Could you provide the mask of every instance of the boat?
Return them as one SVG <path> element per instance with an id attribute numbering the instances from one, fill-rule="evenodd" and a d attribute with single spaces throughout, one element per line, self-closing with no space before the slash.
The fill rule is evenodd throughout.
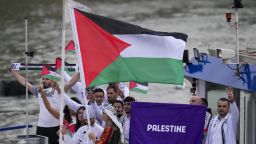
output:
<path id="1" fill-rule="evenodd" d="M 213 114 L 217 114 L 216 108 L 216 101 L 221 97 L 226 96 L 225 87 L 234 87 L 234 93 L 237 98 L 237 103 L 240 110 L 240 119 L 238 140 L 240 144 L 251 144 L 256 143 L 256 137 L 255 139 L 256 129 L 256 74 L 256 63 L 223 63 L 223 59 L 219 57 L 212 55 L 207 55 L 207 59 L 205 59 L 194 57 L 189 61 L 184 69 L 184 74 L 187 79 L 192 82 L 192 90 L 195 94 L 207 99 L 209 103 L 209 107 L 211 107 L 213 111 Z"/>

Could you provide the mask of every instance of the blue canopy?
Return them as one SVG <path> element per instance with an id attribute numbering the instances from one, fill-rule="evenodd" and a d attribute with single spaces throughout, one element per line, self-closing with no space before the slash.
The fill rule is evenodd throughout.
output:
<path id="1" fill-rule="evenodd" d="M 221 58 L 219 58 L 212 56 L 207 56 L 207 58 L 203 60 L 196 60 L 194 57 L 190 62 L 184 69 L 184 75 L 188 77 L 196 78 L 202 80 L 218 84 L 229 86 L 243 90 L 254 92 L 256 92 L 256 64 L 224 64 Z"/>

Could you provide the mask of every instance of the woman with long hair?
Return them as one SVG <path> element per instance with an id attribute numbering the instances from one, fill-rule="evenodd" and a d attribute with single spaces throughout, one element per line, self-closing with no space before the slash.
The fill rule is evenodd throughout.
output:
<path id="1" fill-rule="evenodd" d="M 85 111 L 85 107 L 84 106 L 80 106 L 82 107 L 79 107 L 76 114 L 76 118 L 75 131 L 76 132 L 80 127 L 85 125 L 86 124 L 83 118 L 83 112 Z"/>

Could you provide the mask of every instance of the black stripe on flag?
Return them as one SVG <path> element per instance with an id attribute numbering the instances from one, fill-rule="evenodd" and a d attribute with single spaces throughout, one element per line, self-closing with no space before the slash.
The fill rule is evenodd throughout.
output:
<path id="1" fill-rule="evenodd" d="M 148 82 L 136 82 L 136 83 L 144 86 L 148 86 Z"/>
<path id="2" fill-rule="evenodd" d="M 56 71 L 55 68 L 54 68 L 47 64 L 45 64 L 46 68 L 50 71 L 56 72 L 54 71 Z"/>
<path id="3" fill-rule="evenodd" d="M 172 36 L 177 39 L 180 39 L 186 42 L 187 42 L 188 35 L 184 34 L 185 33 L 171 32 L 172 33 L 167 32 L 163 32 L 155 31 L 140 27 L 140 26 L 135 25 L 120 21 L 112 19 L 106 17 L 93 14 L 78 10 L 80 12 L 90 19 L 96 24 L 103 28 L 106 31 L 112 34 L 146 34 L 162 36 Z"/>

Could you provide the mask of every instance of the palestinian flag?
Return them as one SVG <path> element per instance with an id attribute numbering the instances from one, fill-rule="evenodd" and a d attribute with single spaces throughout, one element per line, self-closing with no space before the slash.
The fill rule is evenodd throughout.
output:
<path id="1" fill-rule="evenodd" d="M 61 66 L 62 62 L 60 57 L 57 57 L 55 60 L 55 69 L 57 73 L 61 73 Z"/>
<path id="2" fill-rule="evenodd" d="M 148 90 L 148 83 L 147 82 L 143 83 L 138 82 L 130 81 L 130 83 L 129 87 L 130 91 L 138 92 L 141 93 L 146 94 Z"/>
<path id="3" fill-rule="evenodd" d="M 60 75 L 59 74 L 55 72 L 55 69 L 47 65 L 43 65 L 42 72 L 42 76 L 43 78 L 47 78 L 51 79 L 55 81 L 59 81 L 60 79 Z"/>
<path id="4" fill-rule="evenodd" d="M 58 56 L 55 60 L 55 68 L 56 72 L 60 74 L 61 72 L 62 59 L 59 57 Z M 71 70 L 75 71 L 73 70 L 77 69 L 76 66 L 72 67 L 74 68 L 69 68 L 65 66 L 71 65 L 75 65 L 74 64 L 68 64 L 66 61 L 64 62 L 65 64 L 64 70 L 68 72 L 69 72 L 69 70 L 73 71 Z"/>
<path id="5" fill-rule="evenodd" d="M 75 49 L 74 42 L 72 39 L 67 45 L 65 48 L 65 50 L 66 52 L 75 53 Z"/>
<path id="6" fill-rule="evenodd" d="M 137 82 L 165 83 L 178 84 L 183 84 L 184 77 L 182 64 L 183 52 L 186 45 L 187 35 L 182 33 L 174 33 L 160 32 L 147 29 L 138 26 L 123 22 L 97 15 L 81 11 L 76 9 L 71 10 L 72 25 L 75 41 L 78 46 L 78 59 L 80 59 L 80 69 L 85 78 L 86 86 L 93 86 L 111 82 L 128 81 L 133 80 Z"/>

